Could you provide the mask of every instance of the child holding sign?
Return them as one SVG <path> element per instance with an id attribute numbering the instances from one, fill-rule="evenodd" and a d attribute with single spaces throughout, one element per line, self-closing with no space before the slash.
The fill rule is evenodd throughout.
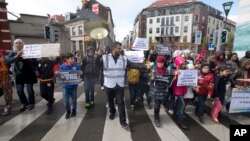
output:
<path id="1" fill-rule="evenodd" d="M 77 96 L 77 90 L 78 84 L 63 84 L 63 94 L 64 104 L 66 111 L 66 113 L 65 118 L 68 119 L 71 115 L 71 117 L 75 117 L 76 116 Z M 80 66 L 75 63 L 74 55 L 71 53 L 69 53 L 65 55 L 66 59 L 66 62 L 60 66 L 60 71 L 73 71 L 80 70 Z M 72 100 L 72 110 L 69 102 L 69 100 L 70 96 Z"/>

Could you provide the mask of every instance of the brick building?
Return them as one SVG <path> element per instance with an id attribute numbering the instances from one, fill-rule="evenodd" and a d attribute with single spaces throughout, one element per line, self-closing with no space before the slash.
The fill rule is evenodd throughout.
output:
<path id="1" fill-rule="evenodd" d="M 7 7 L 6 9 L 7 3 L 6 4 L 5 0 L 0 0 L 0 49 L 3 50 L 11 50 L 12 48 L 11 43 L 11 39 L 9 25 L 7 17 Z"/>

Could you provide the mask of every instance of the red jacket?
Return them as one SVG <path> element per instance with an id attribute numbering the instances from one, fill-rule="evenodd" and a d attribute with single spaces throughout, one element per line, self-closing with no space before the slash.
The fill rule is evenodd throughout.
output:
<path id="1" fill-rule="evenodd" d="M 214 86 L 214 74 L 210 73 L 206 74 L 203 74 L 199 73 L 198 78 L 198 83 L 199 89 L 198 94 L 200 94 L 207 95 L 205 94 L 211 95 L 213 94 Z"/>

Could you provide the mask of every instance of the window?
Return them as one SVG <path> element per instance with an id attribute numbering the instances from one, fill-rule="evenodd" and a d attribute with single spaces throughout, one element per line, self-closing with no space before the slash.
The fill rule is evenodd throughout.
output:
<path id="1" fill-rule="evenodd" d="M 166 27 L 166 35 L 168 35 L 169 31 L 168 33 L 169 27 Z"/>
<path id="2" fill-rule="evenodd" d="M 175 27 L 175 33 L 178 33 L 179 31 L 179 27 Z"/>
<path id="3" fill-rule="evenodd" d="M 162 18 L 161 25 L 165 25 L 165 18 Z"/>
<path id="4" fill-rule="evenodd" d="M 160 29 L 158 28 L 156 28 L 156 33 L 160 33 Z"/>
<path id="5" fill-rule="evenodd" d="M 209 24 L 210 22 L 210 17 L 209 19 Z"/>
<path id="6" fill-rule="evenodd" d="M 194 23 L 197 23 L 198 21 L 198 15 L 194 15 Z"/>
<path id="7" fill-rule="evenodd" d="M 215 24 L 215 18 L 213 21 L 213 24 Z"/>
<path id="8" fill-rule="evenodd" d="M 166 25 L 169 25 L 169 17 L 167 17 L 166 20 Z"/>
<path id="9" fill-rule="evenodd" d="M 161 31 L 161 35 L 164 35 L 164 28 L 162 26 Z"/>
<path id="10" fill-rule="evenodd" d="M 83 41 L 81 39 L 79 42 L 79 50 L 83 51 Z"/>
<path id="11" fill-rule="evenodd" d="M 79 35 L 82 35 L 83 33 L 83 28 L 84 27 L 80 26 L 78 28 Z"/>
<path id="12" fill-rule="evenodd" d="M 185 16 L 184 19 L 184 21 L 188 21 L 189 20 L 189 16 Z"/>
<path id="13" fill-rule="evenodd" d="M 176 16 L 176 22 L 180 21 L 179 20 L 179 16 Z"/>
<path id="14" fill-rule="evenodd" d="M 171 17 L 170 24 L 173 25 L 174 25 L 174 17 Z"/>
<path id="15" fill-rule="evenodd" d="M 74 27 L 72 27 L 72 36 L 75 36 L 76 34 L 76 28 Z"/>
<path id="16" fill-rule="evenodd" d="M 149 23 L 152 24 L 153 20 L 152 22 L 152 19 L 149 19 Z"/>
<path id="17" fill-rule="evenodd" d="M 183 38 L 183 42 L 187 42 L 187 36 L 184 36 Z"/>
<path id="18" fill-rule="evenodd" d="M 187 33 L 188 31 L 188 26 L 184 26 L 184 33 Z"/>
<path id="19" fill-rule="evenodd" d="M 173 33 L 174 27 L 170 27 L 170 34 L 173 35 Z"/>
<path id="20" fill-rule="evenodd" d="M 76 41 L 72 41 L 72 51 L 76 51 Z"/>
<path id="21" fill-rule="evenodd" d="M 149 34 L 152 34 L 152 28 L 149 28 Z"/>
<path id="22" fill-rule="evenodd" d="M 210 33 L 210 29 L 208 27 L 207 35 L 211 34 Z"/>
<path id="23" fill-rule="evenodd" d="M 160 23 L 160 18 L 157 18 L 157 23 Z"/>

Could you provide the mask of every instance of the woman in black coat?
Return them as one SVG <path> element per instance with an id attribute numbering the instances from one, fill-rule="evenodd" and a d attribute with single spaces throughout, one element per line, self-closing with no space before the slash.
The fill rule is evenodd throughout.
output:
<path id="1" fill-rule="evenodd" d="M 36 59 L 24 59 L 21 57 L 23 52 L 23 48 L 24 44 L 22 40 L 20 39 L 16 39 L 14 42 L 14 51 L 10 52 L 6 58 L 6 61 L 8 65 L 9 65 L 14 62 L 15 63 L 14 67 L 14 71 L 16 79 L 16 86 L 18 95 L 20 100 L 22 104 L 22 106 L 20 110 L 20 112 L 24 111 L 27 109 L 31 110 L 32 109 L 34 108 L 35 100 L 33 86 L 34 83 L 37 83 L 36 70 L 37 72 L 37 64 L 38 64 Z M 27 98 L 24 91 L 24 85 L 27 84 L 28 100 Z"/>

